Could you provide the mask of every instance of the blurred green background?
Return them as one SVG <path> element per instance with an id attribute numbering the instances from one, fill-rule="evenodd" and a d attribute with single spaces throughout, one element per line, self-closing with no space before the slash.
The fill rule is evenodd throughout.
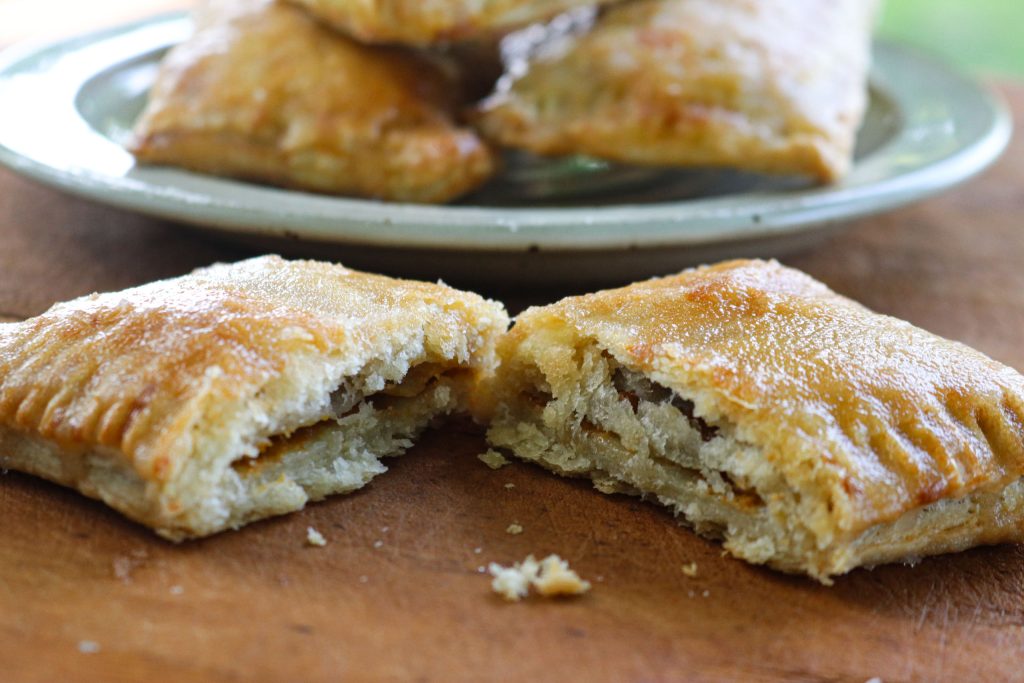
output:
<path id="1" fill-rule="evenodd" d="M 880 35 L 915 44 L 938 53 L 955 63 L 974 72 L 1005 75 L 1024 76 L 1024 0 L 885 0 Z"/>

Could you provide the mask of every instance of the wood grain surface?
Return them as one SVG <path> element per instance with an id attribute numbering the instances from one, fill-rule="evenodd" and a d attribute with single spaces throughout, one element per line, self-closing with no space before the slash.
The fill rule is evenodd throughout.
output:
<path id="1" fill-rule="evenodd" d="M 1024 547 L 1004 546 L 925 560 L 917 565 L 854 571 L 829 588 L 731 560 L 657 508 L 623 496 L 609 496 L 520 463 L 492 472 L 474 457 L 486 447 L 473 424 L 458 421 L 431 433 L 363 491 L 200 542 L 172 545 L 76 493 L 13 472 L 0 476 L 0 681 L 312 681 L 373 680 L 858 681 L 1021 680 L 1024 649 Z M 868 305 L 969 344 L 1024 370 L 1024 143 L 1017 140 L 998 166 L 967 186 L 911 208 L 855 224 L 819 249 L 785 260 Z M 15 319 L 36 314 L 58 300 L 186 272 L 193 267 L 249 255 L 168 224 L 59 195 L 3 171 L 0 175 L 0 317 Z M 492 594 L 480 566 L 557 551 L 595 585 L 582 599 L 506 604 Z M 1023 125 L 1024 86 L 1003 87 Z M 318 528 L 329 540 L 323 549 L 304 545 L 307 526 Z M 560 291 L 515 298 L 513 306 L 551 301 Z M 698 563 L 696 578 L 681 572 L 689 561 Z M 512 521 L 525 527 L 519 536 L 504 532 Z"/>

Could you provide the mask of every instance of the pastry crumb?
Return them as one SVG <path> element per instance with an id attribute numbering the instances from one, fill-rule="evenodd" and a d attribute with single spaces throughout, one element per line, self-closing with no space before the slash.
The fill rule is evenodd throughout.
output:
<path id="1" fill-rule="evenodd" d="M 509 482 L 504 485 L 505 488 L 510 490 L 515 488 L 515 484 L 510 482 Z"/>
<path id="2" fill-rule="evenodd" d="M 509 567 L 504 567 L 496 563 L 490 563 L 489 571 L 492 576 L 492 590 L 509 601 L 518 601 L 527 596 L 531 587 L 541 596 L 547 597 L 580 595 L 589 591 L 591 587 L 590 583 L 580 578 L 578 574 L 568 566 L 568 562 L 553 553 L 539 562 L 531 554 L 520 563 L 516 563 Z"/>
<path id="3" fill-rule="evenodd" d="M 100 645 L 96 641 L 88 640 L 80 640 L 77 645 L 79 652 L 86 654 L 93 654 L 100 651 Z"/>
<path id="4" fill-rule="evenodd" d="M 682 566 L 682 573 L 686 576 L 692 578 L 697 577 L 698 573 L 698 566 L 696 562 L 691 562 Z"/>
<path id="5" fill-rule="evenodd" d="M 590 582 L 584 580 L 573 570 L 569 568 L 568 562 L 555 555 L 550 555 L 541 562 L 540 576 L 532 583 L 538 592 L 544 597 L 559 596 L 580 595 L 590 590 L 591 586 Z"/>
<path id="6" fill-rule="evenodd" d="M 710 591 L 706 589 L 702 592 L 702 597 L 706 598 L 710 596 Z"/>
<path id="7" fill-rule="evenodd" d="M 169 590 L 170 594 L 175 595 L 182 595 L 184 592 L 184 588 L 180 585 L 172 585 Z"/>
<path id="8" fill-rule="evenodd" d="M 502 467 L 509 464 L 509 460 L 500 453 L 494 449 L 490 449 L 484 453 L 478 455 L 477 458 L 484 463 L 490 468 L 494 470 L 500 469 Z"/>
<path id="9" fill-rule="evenodd" d="M 506 533 L 513 535 L 517 535 L 523 533 L 524 529 L 520 524 L 516 523 L 511 523 L 506 529 Z"/>
<path id="10" fill-rule="evenodd" d="M 373 547 L 376 549 L 383 547 L 384 543 L 382 540 L 377 540 L 373 543 Z"/>
<path id="11" fill-rule="evenodd" d="M 473 549 L 473 553 L 476 554 L 481 554 L 483 549 L 481 548 L 483 547 L 477 547 Z"/>
<path id="12" fill-rule="evenodd" d="M 510 567 L 504 567 L 496 563 L 490 563 L 488 569 L 493 578 L 491 585 L 493 591 L 504 597 L 507 601 L 517 601 L 527 596 L 530 586 L 537 578 L 540 567 L 533 556 L 529 555 L 524 561 L 515 563 Z"/>
<path id="13" fill-rule="evenodd" d="M 324 536 L 317 530 L 313 526 L 307 527 L 306 540 L 307 545 L 319 547 L 326 546 L 327 542 Z"/>

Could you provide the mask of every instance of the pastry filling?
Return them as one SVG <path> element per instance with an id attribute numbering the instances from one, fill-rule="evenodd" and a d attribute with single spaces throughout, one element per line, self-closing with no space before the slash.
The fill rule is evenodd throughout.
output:
<path id="1" fill-rule="evenodd" d="M 498 417 L 487 435 L 494 446 L 509 448 L 519 456 L 541 463 L 565 475 L 590 477 L 600 491 L 628 493 L 651 497 L 669 506 L 702 534 L 743 543 L 745 556 L 755 561 L 767 559 L 782 542 L 812 542 L 802 529 L 790 529 L 784 541 L 775 523 L 780 519 L 777 503 L 791 499 L 782 482 L 764 467 L 760 448 L 737 437 L 733 424 L 698 411 L 698 398 L 678 392 L 623 364 L 599 348 L 592 346 L 579 350 L 577 382 L 555 387 L 533 367 L 533 383 L 507 413 Z"/>
<path id="2" fill-rule="evenodd" d="M 276 435 L 268 439 L 254 457 L 244 457 L 231 464 L 242 477 L 254 473 L 327 432 L 345 426 L 346 420 L 366 409 L 377 416 L 386 418 L 389 412 L 399 415 L 407 413 L 419 399 L 459 373 L 467 371 L 459 367 L 448 367 L 438 363 L 423 363 L 410 369 L 402 379 L 396 382 L 388 382 L 378 391 L 366 394 L 360 377 L 347 378 L 330 396 L 330 411 L 315 423 L 300 427 L 289 433 Z"/>
<path id="3" fill-rule="evenodd" d="M 701 483 L 701 488 L 725 501 L 748 511 L 764 504 L 757 492 L 738 483 L 739 475 L 735 476 L 721 467 L 709 467 L 709 452 L 720 450 L 722 443 L 707 447 L 722 434 L 722 427 L 711 423 L 695 414 L 696 407 L 693 401 L 683 397 L 671 389 L 655 382 L 642 373 L 617 364 L 608 354 L 602 354 L 612 369 L 611 382 L 620 399 L 628 403 L 633 414 L 642 424 L 656 422 L 667 414 L 674 425 L 654 425 L 653 435 L 670 434 L 673 429 L 689 430 L 688 438 L 674 440 L 681 448 L 674 452 L 658 448 L 657 444 L 647 443 L 648 457 L 660 467 L 686 479 Z M 613 424 L 610 429 L 598 428 L 583 414 L 582 423 L 591 436 L 622 441 L 622 437 Z M 693 434 L 699 437 L 699 443 L 694 443 Z M 679 414 L 671 415 L 672 409 Z M 629 433 L 628 427 L 622 432 Z"/>
<path id="4" fill-rule="evenodd" d="M 692 401 L 682 398 L 671 390 L 652 381 L 642 374 L 620 366 L 614 373 L 612 381 L 620 396 L 626 399 L 633 408 L 635 414 L 638 410 L 640 401 L 652 403 L 663 403 L 668 402 L 685 416 L 691 428 L 699 432 L 702 441 L 706 443 L 710 441 L 718 435 L 720 428 L 708 424 L 705 420 L 694 415 L 695 405 Z"/>
<path id="5" fill-rule="evenodd" d="M 395 378 L 402 371 L 394 364 L 374 360 L 358 373 L 347 377 L 317 404 L 311 405 L 293 428 L 282 430 L 249 446 L 247 454 L 225 466 L 217 486 L 218 496 L 206 503 L 236 527 L 251 520 L 299 509 L 309 502 L 357 490 L 388 469 L 380 459 L 402 454 L 413 445 L 413 440 L 434 418 L 454 412 L 461 403 L 462 380 L 459 375 L 470 371 L 452 364 L 419 364 Z"/>
<path id="6" fill-rule="evenodd" d="M 307 502 L 359 489 L 388 468 L 380 461 L 384 457 L 399 455 L 412 445 L 412 439 L 437 417 L 454 411 L 460 404 L 461 374 L 469 371 L 456 365 L 424 363 L 414 366 L 399 379 L 388 381 L 386 373 L 371 365 L 358 374 L 346 378 L 323 400 L 321 409 L 296 428 L 266 438 L 247 454 L 228 465 L 218 488 L 223 495 L 218 503 L 236 526 L 275 511 L 286 512 L 300 508 Z"/>

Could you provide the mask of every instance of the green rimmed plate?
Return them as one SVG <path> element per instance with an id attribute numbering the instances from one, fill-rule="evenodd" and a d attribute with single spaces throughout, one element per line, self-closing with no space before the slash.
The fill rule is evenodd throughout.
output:
<path id="1" fill-rule="evenodd" d="M 475 195 L 449 206 L 409 205 L 314 195 L 168 169 L 138 168 L 121 145 L 142 105 L 162 54 L 191 31 L 187 16 L 164 16 L 46 46 L 17 48 L 0 55 L 0 162 L 39 181 L 103 203 L 175 220 L 270 250 L 341 259 L 350 265 L 409 275 L 510 284 L 621 281 L 677 270 L 689 264 L 735 256 L 769 256 L 811 245 L 846 220 L 884 211 L 929 196 L 973 176 L 999 156 L 1010 136 L 1010 119 L 1004 105 L 986 88 L 921 55 L 887 42 L 876 45 L 871 81 L 871 106 L 860 134 L 854 170 L 839 184 L 813 188 L 797 181 L 715 170 L 668 171 L 611 165 L 587 159 L 541 160 L 510 153 L 507 174 Z"/>

